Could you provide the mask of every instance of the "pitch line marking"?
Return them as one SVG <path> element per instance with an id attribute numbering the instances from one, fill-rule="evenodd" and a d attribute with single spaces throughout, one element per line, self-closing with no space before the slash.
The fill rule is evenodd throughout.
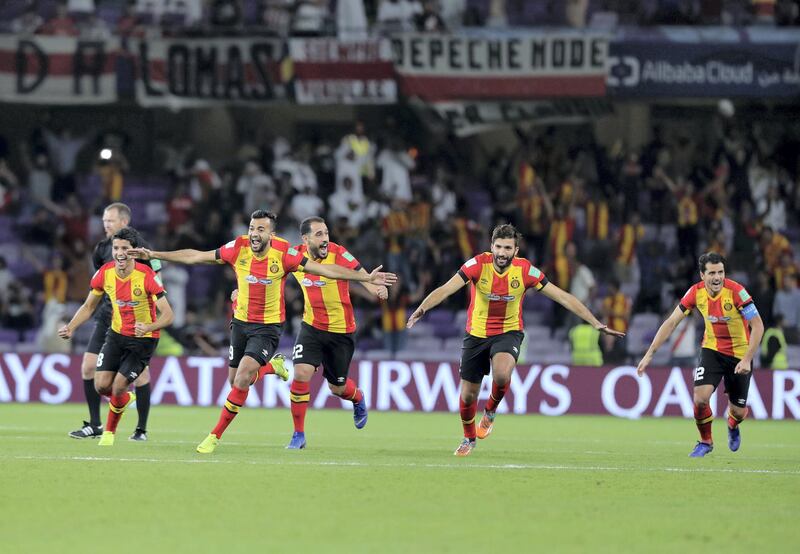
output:
<path id="1" fill-rule="evenodd" d="M 656 467 L 649 468 L 614 466 L 581 466 L 534 464 L 399 464 L 329 461 L 302 461 L 281 459 L 256 461 L 256 460 L 185 459 L 133 458 L 123 458 L 88 456 L 15 456 L 13 457 L 0 457 L 0 459 L 32 460 L 37 461 L 80 461 L 194 464 L 203 463 L 220 464 L 279 465 L 338 467 L 369 467 L 439 469 L 499 469 L 516 470 L 616 472 L 625 471 L 679 473 L 721 473 L 771 475 L 800 475 L 800 470 L 779 470 L 759 469 Z"/>

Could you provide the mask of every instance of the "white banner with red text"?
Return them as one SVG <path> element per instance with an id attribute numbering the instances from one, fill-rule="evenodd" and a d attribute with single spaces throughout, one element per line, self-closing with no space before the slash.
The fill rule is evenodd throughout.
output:
<path id="1" fill-rule="evenodd" d="M 632 366 L 579 367 L 562 365 L 527 364 L 519 366 L 513 375 L 509 391 L 498 411 L 519 414 L 540 414 L 554 416 L 569 414 L 609 415 L 628 418 L 674 416 L 693 417 L 692 396 L 692 370 L 688 368 L 652 368 L 640 379 Z M 364 391 L 369 408 L 385 411 L 459 411 L 458 362 L 385 361 L 357 360 L 352 363 L 350 375 Z M 49 404 L 84 401 L 80 373 L 81 356 L 61 354 L 18 354 L 9 352 L 0 355 L 0 403 L 19 402 L 39 402 Z M 176 404 L 186 406 L 222 405 L 229 391 L 226 359 L 219 357 L 189 357 L 152 358 L 152 404 Z M 752 416 L 758 419 L 800 419 L 800 370 L 775 371 L 757 370 L 752 379 L 748 401 Z M 289 406 L 289 383 L 267 377 L 251 390 L 247 400 L 248 407 L 284 408 Z M 312 408 L 349 408 L 353 406 L 333 396 L 318 375 L 312 382 Z M 727 400 L 718 390 L 712 403 L 715 413 L 723 415 Z M 485 378 L 479 399 L 489 398 L 490 380 Z"/>

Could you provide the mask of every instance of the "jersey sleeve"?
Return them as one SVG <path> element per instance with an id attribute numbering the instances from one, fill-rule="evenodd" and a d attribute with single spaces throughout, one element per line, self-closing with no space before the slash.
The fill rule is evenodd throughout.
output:
<path id="1" fill-rule="evenodd" d="M 696 306 L 696 299 L 697 287 L 692 285 L 684 295 L 681 300 L 679 305 L 681 310 L 684 314 L 689 314 Z"/>
<path id="2" fill-rule="evenodd" d="M 218 248 L 215 252 L 216 261 L 227 263 L 231 265 L 234 265 L 239 253 L 241 246 L 240 239 L 235 239 Z"/>
<path id="3" fill-rule="evenodd" d="M 104 272 L 102 269 L 98 269 L 93 276 L 90 282 L 91 293 L 101 297 L 104 293 Z"/>
<path id="4" fill-rule="evenodd" d="M 283 253 L 283 261 L 284 269 L 287 273 L 296 271 L 301 268 L 304 267 L 308 259 L 305 255 L 294 248 L 290 247 Z"/>
<path id="5" fill-rule="evenodd" d="M 743 286 L 737 284 L 737 285 L 734 289 L 734 304 L 741 314 L 744 319 L 748 321 L 759 315 L 759 313 L 751 296 Z"/>
<path id="6" fill-rule="evenodd" d="M 529 288 L 533 288 L 538 291 L 540 290 L 549 282 L 545 275 L 541 270 L 530 263 L 528 263 L 526 268 L 524 268 L 523 279 L 523 283 L 526 289 Z"/>
<path id="7" fill-rule="evenodd" d="M 343 248 L 337 255 L 337 264 L 350 269 L 356 270 L 356 271 L 360 270 L 362 266 L 359 262 L 350 252 Z"/>
<path id="8" fill-rule="evenodd" d="M 147 272 L 144 282 L 145 290 L 149 295 L 155 295 L 158 299 L 165 295 L 165 290 L 161 283 L 156 278 L 156 274 L 153 272 Z"/>
<path id="9" fill-rule="evenodd" d="M 459 269 L 458 274 L 463 278 L 465 282 L 470 281 L 476 281 L 479 279 L 482 269 L 481 265 L 478 260 L 477 256 L 465 262 Z"/>

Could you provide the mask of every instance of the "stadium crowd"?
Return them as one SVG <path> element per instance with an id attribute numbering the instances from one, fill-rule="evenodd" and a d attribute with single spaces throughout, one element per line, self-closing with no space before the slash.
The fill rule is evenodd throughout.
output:
<path id="1" fill-rule="evenodd" d="M 497 28 L 516 26 L 608 27 L 620 24 L 647 25 L 728 25 L 773 24 L 784 26 L 800 24 L 800 2 L 796 0 L 647 0 L 641 1 L 619 0 L 297 0 L 25 0 L 5 3 L 0 9 L 0 30 L 21 34 L 32 33 L 55 36 L 80 36 L 87 39 L 103 39 L 115 34 L 122 36 L 160 36 L 258 33 L 277 36 L 324 36 L 337 35 L 341 38 L 363 38 L 372 33 L 389 33 L 397 31 L 439 32 L 443 30 L 474 26 Z"/>
<path id="2" fill-rule="evenodd" d="M 114 132 L 79 134 L 61 125 L 45 123 L 18 145 L 0 139 L 0 342 L 34 342 L 41 328 L 39 346 L 49 348 L 48 334 L 64 311 L 63 304 L 83 301 L 89 279 L 91 245 L 101 237 L 100 213 L 107 203 L 124 200 L 134 209 L 132 225 L 141 229 L 156 249 L 213 249 L 246 232 L 249 212 L 265 205 L 279 214 L 279 235 L 299 244 L 298 221 L 315 214 L 327 217 L 333 241 L 346 245 L 368 268 L 382 264 L 402 279 L 380 307 L 366 294 L 356 300 L 363 348 L 398 352 L 405 348 L 407 310 L 475 253 L 488 249 L 488 231 L 499 222 L 513 222 L 525 235 L 521 254 L 537 263 L 558 286 L 572 292 L 636 344 L 607 343 L 605 361 L 623 361 L 639 353 L 638 342 L 650 339 L 659 319 L 697 278 L 696 255 L 712 249 L 728 257 L 730 275 L 748 286 L 768 328 L 780 315 L 790 344 L 800 342 L 800 296 L 797 242 L 800 237 L 800 187 L 798 183 L 798 129 L 789 120 L 782 125 L 747 124 L 717 115 L 716 141 L 702 141 L 678 125 L 658 124 L 644 148 L 629 148 L 620 141 L 607 148 L 595 142 L 590 127 L 566 126 L 517 130 L 517 146 L 475 158 L 458 140 L 440 142 L 439 148 L 422 151 L 390 116 L 380 129 L 367 129 L 360 121 L 338 143 L 247 133 L 234 159 L 209 161 L 196 157 L 191 146 L 165 141 L 159 144 L 160 174 L 138 176 L 124 156 L 126 137 Z M 233 280 L 221 267 L 191 268 L 166 263 L 163 275 L 177 317 L 170 333 L 181 342 L 161 342 L 209 354 L 223 346 Z M 575 321 L 550 304 L 530 301 L 525 322 L 550 328 L 546 338 L 564 342 Z M 437 340 L 459 337 L 465 300 L 458 296 L 431 321 Z M 302 295 L 292 286 L 286 288 L 289 319 L 302 313 Z M 93 167 L 79 167 L 80 153 L 101 152 Z"/>

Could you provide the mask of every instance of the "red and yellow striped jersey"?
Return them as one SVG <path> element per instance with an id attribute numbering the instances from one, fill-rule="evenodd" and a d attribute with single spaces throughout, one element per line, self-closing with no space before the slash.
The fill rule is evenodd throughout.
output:
<path id="1" fill-rule="evenodd" d="M 586 203 L 587 238 L 598 240 L 607 240 L 609 231 L 609 206 L 607 201 L 603 200 L 591 200 Z"/>
<path id="2" fill-rule="evenodd" d="M 620 228 L 617 249 L 617 261 L 624 264 L 631 265 L 636 255 L 636 249 L 638 241 L 644 237 L 644 229 L 642 225 L 635 225 L 627 223 Z"/>
<path id="3" fill-rule="evenodd" d="M 321 330 L 336 333 L 354 333 L 356 328 L 352 303 L 349 294 L 349 281 L 329 278 L 310 274 L 297 270 L 294 275 L 301 287 L 304 297 L 304 307 L 303 322 Z M 334 264 L 358 271 L 362 266 L 345 248 L 332 242 L 328 242 L 328 255 L 323 260 L 314 260 L 322 264 Z M 307 255 L 307 249 L 305 245 L 301 245 L 296 249 L 302 254 Z"/>
<path id="4" fill-rule="evenodd" d="M 742 285 L 729 279 L 725 279 L 722 290 L 717 296 L 712 298 L 707 291 L 703 282 L 696 283 L 686 293 L 680 303 L 681 310 L 686 314 L 696 307 L 703 317 L 705 325 L 705 332 L 701 347 L 713 350 L 726 355 L 741 359 L 747 351 L 750 332 L 748 323 L 742 313 L 745 308 L 753 303 L 752 298 Z"/>
<path id="5" fill-rule="evenodd" d="M 165 291 L 162 285 L 158 283 L 155 272 L 148 265 L 136 262 L 133 271 L 125 278 L 120 278 L 115 271 L 115 262 L 111 261 L 100 267 L 91 279 L 92 294 L 99 296 L 107 294 L 111 302 L 112 312 L 111 330 L 124 336 L 135 337 L 135 323 L 151 324 L 156 320 L 156 299 L 164 295 Z M 142 338 L 159 338 L 159 330 L 144 334 Z"/>
<path id="6" fill-rule="evenodd" d="M 628 328 L 631 303 L 628 297 L 619 290 L 614 294 L 610 294 L 603 299 L 603 309 L 607 316 L 606 323 L 611 329 L 623 332 L 627 332 Z"/>
<path id="7" fill-rule="evenodd" d="M 237 277 L 238 296 L 233 317 L 243 323 L 276 324 L 285 322 L 285 304 L 284 297 L 285 281 L 289 274 L 304 266 L 307 258 L 291 246 L 285 239 L 273 236 L 269 249 L 260 257 L 256 257 L 249 245 L 248 235 L 243 235 L 216 250 L 216 257 L 219 263 L 227 263 L 233 267 Z"/>
<path id="8" fill-rule="evenodd" d="M 523 258 L 514 258 L 504 273 L 498 273 L 494 267 L 492 253 L 486 252 L 471 258 L 460 267 L 459 274 L 464 280 L 471 282 L 471 298 L 467 315 L 466 330 L 470 335 L 480 338 L 484 338 L 523 329 L 522 306 L 522 297 L 528 288 L 542 289 L 548 282 L 543 272 Z"/>

